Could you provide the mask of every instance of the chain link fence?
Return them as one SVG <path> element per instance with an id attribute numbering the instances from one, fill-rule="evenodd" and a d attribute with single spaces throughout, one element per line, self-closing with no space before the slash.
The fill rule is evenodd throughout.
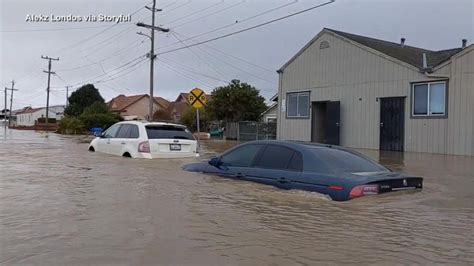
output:
<path id="1" fill-rule="evenodd" d="M 276 123 L 272 122 L 266 123 L 262 122 L 244 121 L 239 122 L 227 122 L 225 133 L 226 139 L 230 139 L 242 141 L 263 140 L 269 140 L 276 139 Z"/>

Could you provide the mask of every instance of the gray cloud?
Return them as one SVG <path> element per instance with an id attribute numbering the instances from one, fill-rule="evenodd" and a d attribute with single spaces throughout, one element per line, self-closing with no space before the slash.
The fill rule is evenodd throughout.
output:
<path id="1" fill-rule="evenodd" d="M 156 63 L 155 80 L 155 94 L 172 100 L 180 93 L 198 86 L 209 92 L 213 87 L 225 84 L 224 81 L 236 78 L 255 85 L 267 99 L 277 92 L 277 69 L 325 26 L 330 28 L 397 42 L 402 36 L 407 39 L 406 44 L 435 50 L 460 47 L 462 38 L 467 38 L 471 44 L 474 38 L 473 2 L 468 0 L 450 1 L 374 1 L 337 1 L 330 5 L 260 28 L 203 45 L 159 56 Z M 59 74 L 52 78 L 51 104 L 63 104 L 65 100 L 65 85 L 80 83 L 101 75 L 98 79 L 112 79 L 116 73 L 111 70 L 148 52 L 150 44 L 147 38 L 137 35 L 136 31 L 148 32 L 131 24 L 119 24 L 108 29 L 104 27 L 76 30 L 5 32 L 12 30 L 37 30 L 103 26 L 111 23 L 74 22 L 25 22 L 27 14 L 38 14 L 64 16 L 71 14 L 81 16 L 104 14 L 109 15 L 130 14 L 146 4 L 145 0 L 127 1 L 98 0 L 94 1 L 32 1 L 2 0 L 0 7 L 0 44 L 1 58 L 0 81 L 2 86 L 10 86 L 10 79 L 17 79 L 14 107 L 18 108 L 26 105 L 45 106 L 47 74 L 41 72 L 47 68 L 47 61 L 40 58 L 41 54 L 61 58 L 53 64 L 53 70 Z M 235 24 L 219 31 L 185 42 L 189 44 L 218 36 L 266 21 L 324 2 L 320 1 L 301 0 L 278 10 L 244 22 L 234 23 L 265 11 L 295 1 L 251 1 L 229 0 L 221 1 L 171 0 L 158 2 L 158 7 L 164 7 L 163 12 L 157 14 L 157 23 L 170 28 L 174 33 L 158 33 L 156 47 L 171 46 L 157 50 L 161 52 L 182 46 L 176 38 L 183 39 L 229 24 Z M 149 62 L 138 64 L 135 71 L 116 79 L 95 84 L 107 100 L 120 93 L 127 94 L 147 93 L 149 88 Z M 151 16 L 148 10 L 143 9 L 132 16 L 133 22 L 140 21 L 149 23 Z M 240 58 L 253 64 L 241 62 L 234 58 Z M 74 70 L 62 71 L 82 66 L 87 66 Z M 0 93 L 0 105 L 3 101 L 3 93 Z M 102 71 L 110 72 L 109 76 Z"/>

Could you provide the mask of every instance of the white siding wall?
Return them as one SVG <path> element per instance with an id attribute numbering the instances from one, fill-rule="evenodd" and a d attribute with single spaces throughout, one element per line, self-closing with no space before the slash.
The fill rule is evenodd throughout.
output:
<path id="1" fill-rule="evenodd" d="M 17 114 L 17 125 L 20 126 L 31 126 L 35 125 L 35 121 L 39 118 L 44 117 L 46 117 L 46 109 L 42 109 L 32 113 L 23 113 Z M 56 118 L 56 113 L 49 110 L 48 114 L 49 118 Z"/>
<path id="2" fill-rule="evenodd" d="M 405 151 L 474 155 L 473 143 L 473 89 L 468 87 L 472 87 L 472 74 L 464 75 L 458 74 L 463 70 L 472 73 L 473 61 L 471 56 L 462 56 L 455 64 L 458 69 L 449 84 L 448 119 L 410 119 L 410 82 L 436 80 L 418 72 L 415 68 L 387 57 L 375 51 L 365 49 L 331 33 L 325 32 L 315 42 L 291 63 L 286 67 L 280 77 L 278 135 L 278 139 L 293 139 L 311 141 L 311 119 L 286 119 L 286 113 L 281 111 L 282 100 L 286 99 L 286 92 L 311 90 L 311 101 L 341 101 L 340 145 L 357 148 L 379 149 L 379 131 L 380 109 L 378 98 L 383 97 L 405 96 Z M 331 48 L 319 49 L 319 44 L 323 41 L 328 41 Z M 440 72 L 450 71 L 443 68 Z"/>

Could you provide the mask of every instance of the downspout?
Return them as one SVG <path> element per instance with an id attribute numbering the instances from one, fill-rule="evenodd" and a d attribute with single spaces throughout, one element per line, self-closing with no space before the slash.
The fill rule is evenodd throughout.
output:
<path id="1" fill-rule="evenodd" d="M 435 75 L 431 74 L 432 70 L 433 71 L 432 67 L 428 67 L 427 62 L 427 58 L 426 53 L 424 53 L 422 54 L 423 58 L 423 67 L 421 70 L 422 73 L 428 77 L 432 78 L 441 79 L 447 79 L 451 78 L 449 76 Z"/>
<path id="2" fill-rule="evenodd" d="M 281 139 L 281 134 L 282 122 L 282 117 L 281 113 L 282 113 L 281 109 L 282 97 L 282 78 L 283 70 L 279 69 L 281 70 L 277 70 L 277 72 L 279 76 L 278 95 L 277 114 L 277 134 L 276 139 Z"/>

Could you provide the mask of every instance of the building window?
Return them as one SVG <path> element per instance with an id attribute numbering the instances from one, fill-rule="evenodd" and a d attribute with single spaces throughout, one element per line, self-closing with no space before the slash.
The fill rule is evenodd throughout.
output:
<path id="1" fill-rule="evenodd" d="M 416 117 L 421 116 L 446 116 L 446 81 L 441 82 L 437 82 L 419 83 L 413 84 L 412 89 L 412 116 Z"/>
<path id="2" fill-rule="evenodd" d="M 310 98 L 309 96 L 309 92 L 299 92 L 297 93 L 288 93 L 287 96 L 287 117 L 292 118 L 308 118 L 309 116 L 309 102 Z"/>

